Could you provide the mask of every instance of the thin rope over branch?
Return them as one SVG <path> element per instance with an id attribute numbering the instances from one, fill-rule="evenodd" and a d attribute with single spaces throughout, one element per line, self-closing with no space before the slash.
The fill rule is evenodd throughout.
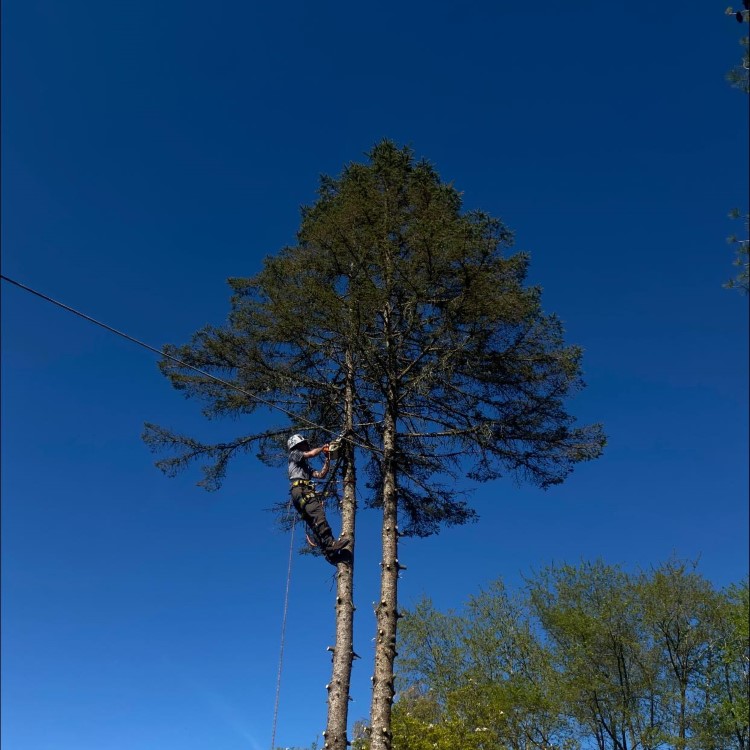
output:
<path id="1" fill-rule="evenodd" d="M 293 554 L 294 534 L 297 515 L 296 512 L 293 516 L 290 537 L 290 544 L 288 566 L 285 595 L 284 599 L 280 646 L 280 652 L 277 676 L 271 744 L 270 749 L 274 750 L 277 722 L 279 702 L 285 638 L 291 575 Z"/>

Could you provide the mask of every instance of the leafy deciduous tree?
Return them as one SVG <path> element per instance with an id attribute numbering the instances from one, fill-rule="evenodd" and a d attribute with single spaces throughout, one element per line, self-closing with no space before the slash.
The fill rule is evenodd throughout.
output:
<path id="1" fill-rule="evenodd" d="M 598 562 L 548 568 L 530 577 L 526 600 L 508 596 L 500 581 L 469 602 L 462 613 L 440 613 L 424 600 L 408 614 L 400 630 L 399 697 L 394 707 L 394 747 L 398 750 L 419 750 L 430 746 L 422 737 L 443 747 L 511 748 L 518 750 L 589 747 L 610 748 L 688 748 L 698 750 L 748 750 L 748 709 L 749 621 L 747 581 L 719 592 L 688 562 L 672 559 L 648 572 L 629 574 L 617 567 Z"/>
<path id="2" fill-rule="evenodd" d="M 670 560 L 647 575 L 642 573 L 637 584 L 647 633 L 658 653 L 658 661 L 662 666 L 661 706 L 671 708 L 662 712 L 665 719 L 662 735 L 669 744 L 679 750 L 687 748 L 694 731 L 691 722 L 694 712 L 691 706 L 706 657 L 710 614 L 715 606 L 715 594 L 709 582 L 695 572 L 695 567 L 679 560 Z"/>
<path id="3" fill-rule="evenodd" d="M 697 701 L 697 711 L 693 722 L 696 746 L 710 750 L 733 748 L 737 750 L 747 750 L 750 745 L 750 612 L 748 597 L 748 584 L 747 579 L 741 584 L 736 584 L 719 593 L 715 598 L 710 617 L 706 658 L 703 667 L 698 693 L 703 699 Z"/>

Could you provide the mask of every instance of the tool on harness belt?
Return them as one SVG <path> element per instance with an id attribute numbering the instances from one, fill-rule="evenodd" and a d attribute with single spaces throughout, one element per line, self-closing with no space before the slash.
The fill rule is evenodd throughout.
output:
<path id="1" fill-rule="evenodd" d="M 313 486 L 313 483 L 314 484 L 312 480 L 304 479 L 296 479 L 298 480 L 294 480 L 291 484 L 291 487 L 295 487 L 303 485 L 308 485 Z"/>

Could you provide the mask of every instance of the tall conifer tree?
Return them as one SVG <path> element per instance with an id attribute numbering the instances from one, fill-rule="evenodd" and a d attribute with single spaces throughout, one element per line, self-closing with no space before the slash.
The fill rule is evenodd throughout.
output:
<path id="1" fill-rule="evenodd" d="M 381 511 L 382 570 L 381 590 L 376 609 L 376 642 L 370 731 L 373 750 L 391 747 L 390 719 L 398 611 L 399 535 L 428 536 L 444 526 L 474 521 L 476 513 L 455 483 L 464 474 L 481 483 L 510 475 L 545 488 L 563 481 L 577 462 L 598 457 L 605 442 L 599 425 L 575 427 L 564 400 L 581 386 L 579 348 L 564 345 L 561 322 L 541 309 L 539 288 L 524 285 L 528 256 L 510 253 L 512 235 L 502 222 L 480 211 L 463 212 L 460 194 L 440 177 L 428 162 L 415 160 L 411 151 L 384 140 L 373 148 L 366 164 L 349 164 L 338 178 L 322 178 L 317 202 L 304 210 L 296 247 L 283 249 L 254 279 L 234 282 L 233 314 L 227 327 L 202 331 L 176 354 L 190 363 L 232 373 L 246 389 L 326 427 L 343 423 L 343 403 L 349 404 L 349 467 L 356 449 L 365 457 L 369 492 L 365 503 Z M 208 398 L 211 409 L 250 410 L 255 404 L 167 361 L 163 367 L 176 386 Z M 151 427 L 151 440 L 166 441 L 179 452 L 166 466 L 173 467 L 218 448 L 195 444 L 163 433 Z M 219 464 L 208 468 L 209 478 L 224 470 L 228 448 L 215 454 Z M 343 750 L 341 736 L 328 731 L 328 747 Z M 271 436 L 258 438 L 266 446 Z"/>

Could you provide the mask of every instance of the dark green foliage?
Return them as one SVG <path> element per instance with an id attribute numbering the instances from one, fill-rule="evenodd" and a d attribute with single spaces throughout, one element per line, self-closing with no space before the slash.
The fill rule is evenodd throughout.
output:
<path id="1" fill-rule="evenodd" d="M 731 86 L 737 88 L 744 93 L 750 93 L 750 60 L 748 56 L 748 36 L 746 33 L 740 40 L 743 51 L 740 63 L 727 73 L 726 77 Z M 744 25 L 750 21 L 750 11 L 746 10 L 742 10 L 734 11 L 733 7 L 729 7 L 725 11 L 726 15 L 734 16 L 738 22 Z"/>
<path id="2" fill-rule="evenodd" d="M 747 238 L 748 232 L 750 228 L 750 215 L 746 213 L 743 217 L 737 209 L 733 209 L 729 214 L 730 219 L 743 219 L 745 239 L 741 238 L 734 233 L 727 238 L 727 242 L 734 247 L 736 254 L 734 264 L 738 270 L 737 275 L 725 284 L 725 288 L 737 289 L 747 294 L 750 292 L 750 242 Z"/>
<path id="3" fill-rule="evenodd" d="M 211 462 L 203 466 L 204 479 L 197 484 L 208 490 L 215 490 L 219 488 L 224 477 L 229 462 L 236 454 L 245 452 L 254 446 L 262 453 L 268 454 L 268 460 L 278 459 L 279 440 L 285 440 L 288 435 L 288 429 L 271 431 L 237 438 L 229 442 L 207 445 L 187 436 L 179 435 L 151 423 L 145 423 L 143 438 L 154 451 L 169 451 L 177 449 L 178 454 L 157 461 L 156 465 L 168 476 L 174 476 L 196 459 L 210 459 Z"/>
<path id="4" fill-rule="evenodd" d="M 286 412 L 297 429 L 315 422 L 336 433 L 342 423 L 341 393 L 347 352 L 355 369 L 355 434 L 349 437 L 369 454 L 369 506 L 380 507 L 383 478 L 382 433 L 386 404 L 396 415 L 396 452 L 388 470 L 396 469 L 401 531 L 420 536 L 436 533 L 442 525 L 462 524 L 477 516 L 454 486 L 460 474 L 484 482 L 508 475 L 545 488 L 563 481 L 577 462 L 599 456 L 605 442 L 599 425 L 577 427 L 565 407 L 565 399 L 581 387 L 581 349 L 564 345 L 561 321 L 542 312 L 539 288 L 524 286 L 529 257 L 509 252 L 513 235 L 502 222 L 480 211 L 463 212 L 459 192 L 442 181 L 429 163 L 415 160 L 410 150 L 384 140 L 370 152 L 368 163 L 347 165 L 339 178 L 322 178 L 317 203 L 303 209 L 297 245 L 266 259 L 262 270 L 253 278 L 231 279 L 231 311 L 226 326 L 201 329 L 188 345 L 167 349 L 174 357 L 228 380 L 243 393 L 164 359 L 160 367 L 177 388 L 204 402 L 207 417 L 250 414 L 259 404 L 254 395 Z M 262 459 L 273 460 L 277 429 L 211 447 L 149 425 L 145 438 L 156 449 L 168 448 L 178 454 L 158 464 L 166 471 L 175 471 L 196 458 L 212 462 L 203 484 L 211 489 L 220 483 L 230 457 L 257 444 Z M 317 431 L 312 439 L 329 440 L 331 434 Z"/>
<path id="5" fill-rule="evenodd" d="M 734 209 L 729 214 L 730 218 L 737 219 L 742 217 L 744 221 L 744 238 L 739 238 L 734 234 L 727 238 L 729 243 L 735 248 L 736 254 L 734 265 L 738 268 L 737 275 L 723 286 L 732 289 L 737 289 L 747 294 L 750 289 L 750 273 L 748 231 L 748 213 L 742 215 L 739 209 Z M 731 86 L 746 94 L 750 93 L 750 58 L 748 54 L 749 38 L 746 33 L 740 40 L 743 52 L 740 64 L 728 72 L 726 77 Z M 743 25 L 750 22 L 750 10 L 739 10 L 735 12 L 733 7 L 726 8 L 726 14 L 733 16 Z"/>
<path id="6" fill-rule="evenodd" d="M 599 427 L 575 428 L 562 400 L 580 386 L 580 349 L 563 345 L 560 321 L 541 312 L 538 289 L 523 285 L 529 258 L 522 254 L 507 254 L 513 237 L 502 222 L 478 211 L 462 213 L 459 192 L 444 183 L 426 161 L 415 162 L 411 152 L 384 141 L 372 150 L 369 165 L 350 165 L 338 180 L 325 179 L 317 205 L 305 211 L 300 236 L 302 252 L 312 253 L 347 294 L 340 299 L 341 320 L 349 320 L 345 310 L 356 310 L 360 372 L 358 394 L 368 405 L 360 421 L 382 418 L 385 401 L 393 405 L 397 414 L 396 470 L 402 526 L 407 533 L 433 534 L 441 523 L 460 523 L 475 517 L 463 501 L 457 503 L 455 493 L 435 480 L 442 474 L 453 483 L 460 472 L 482 482 L 510 473 L 544 487 L 561 482 L 577 461 L 598 456 L 604 442 Z M 376 460 L 372 467 L 373 506 L 379 504 L 379 473 L 383 468 Z M 377 429 L 368 428 L 368 439 L 377 444 Z"/>

